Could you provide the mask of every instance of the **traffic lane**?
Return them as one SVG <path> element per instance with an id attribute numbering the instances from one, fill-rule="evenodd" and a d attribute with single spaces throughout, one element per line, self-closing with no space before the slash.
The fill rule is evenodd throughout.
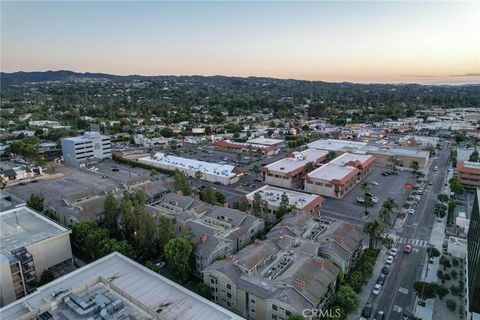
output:
<path id="1" fill-rule="evenodd" d="M 401 319 L 402 312 L 407 309 L 412 312 L 412 298 L 414 301 L 415 295 L 413 291 L 413 284 L 417 278 L 421 276 L 421 268 L 417 268 L 422 262 L 425 252 L 424 248 L 414 248 L 410 254 L 403 253 L 404 246 L 397 246 L 399 253 L 395 259 L 384 286 L 379 296 L 374 301 L 374 310 L 384 310 L 385 314 L 385 319 Z"/>

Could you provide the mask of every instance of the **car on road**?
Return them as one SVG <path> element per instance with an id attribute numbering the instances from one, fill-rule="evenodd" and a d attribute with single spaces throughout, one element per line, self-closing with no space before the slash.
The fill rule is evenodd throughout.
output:
<path id="1" fill-rule="evenodd" d="M 364 306 L 364 307 L 361 314 L 363 317 L 368 318 L 371 316 L 373 309 L 373 308 L 372 304 L 368 303 Z"/>
<path id="2" fill-rule="evenodd" d="M 39 181 L 35 179 L 34 179 L 29 182 L 33 183 L 37 183 Z"/>
<path id="3" fill-rule="evenodd" d="M 433 170 L 436 171 L 438 171 L 438 166 L 435 166 Z"/>
<path id="4" fill-rule="evenodd" d="M 394 257 L 390 255 L 387 257 L 386 264 L 392 264 L 394 260 Z"/>
<path id="5" fill-rule="evenodd" d="M 27 182 L 26 181 L 22 181 L 21 183 L 20 181 L 20 185 L 27 185 Z"/>
<path id="6" fill-rule="evenodd" d="M 416 195 L 418 196 L 415 196 L 415 200 L 420 201 L 421 200 L 421 196 L 420 195 Z"/>
<path id="7" fill-rule="evenodd" d="M 377 186 L 379 185 L 379 183 L 375 181 L 371 181 L 370 184 Z"/>
<path id="8" fill-rule="evenodd" d="M 382 171 L 382 175 L 386 177 L 390 175 L 389 172 L 385 172 L 387 171 L 383 172 Z"/>
<path id="9" fill-rule="evenodd" d="M 365 203 L 365 200 L 363 198 L 359 197 L 357 197 L 356 200 L 358 203 Z"/>
<path id="10" fill-rule="evenodd" d="M 411 253 L 412 249 L 412 246 L 410 245 L 406 245 L 404 248 L 404 253 Z"/>
<path id="11" fill-rule="evenodd" d="M 412 208 L 408 210 L 408 213 L 413 215 L 414 213 L 415 215 L 415 209 Z"/>
<path id="12" fill-rule="evenodd" d="M 376 316 L 375 314 L 374 320 L 383 320 L 384 318 L 384 311 L 379 310 L 378 312 L 377 310 Z"/>
<path id="13" fill-rule="evenodd" d="M 257 178 L 253 180 L 256 182 L 257 182 L 261 183 L 262 181 L 262 179 L 261 178 Z"/>
<path id="14" fill-rule="evenodd" d="M 374 285 L 372 292 L 375 295 L 379 295 L 380 291 L 381 291 L 382 285 L 381 285 L 377 283 L 377 284 Z"/>
<path id="15" fill-rule="evenodd" d="M 377 204 L 378 203 L 380 199 L 377 197 L 373 196 L 372 198 L 371 196 L 371 201 L 375 204 Z"/>
<path id="16" fill-rule="evenodd" d="M 388 274 L 390 270 L 390 266 L 388 265 L 384 265 L 384 267 L 382 269 L 381 273 L 382 273 L 386 275 Z"/>
<path id="17" fill-rule="evenodd" d="M 386 278 L 386 275 L 382 273 L 381 273 L 377 279 L 376 283 L 377 283 L 383 286 L 385 282 Z"/>
<path id="18" fill-rule="evenodd" d="M 433 182 L 431 181 L 427 184 L 430 186 L 434 185 L 433 184 Z"/>
<path id="19" fill-rule="evenodd" d="M 398 249 L 394 248 L 390 249 L 390 250 L 388 254 L 394 257 L 397 255 L 398 251 Z"/>
<path id="20" fill-rule="evenodd" d="M 113 167 L 112 170 L 112 172 L 119 172 L 120 171 L 119 168 L 115 167 Z"/>

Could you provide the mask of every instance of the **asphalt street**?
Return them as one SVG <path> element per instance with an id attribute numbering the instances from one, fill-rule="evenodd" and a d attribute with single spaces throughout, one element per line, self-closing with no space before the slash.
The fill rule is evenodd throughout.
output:
<path id="1" fill-rule="evenodd" d="M 415 301 L 415 293 L 413 290 L 413 283 L 420 280 L 421 271 L 423 266 L 426 261 L 426 251 L 435 219 L 434 211 L 437 195 L 441 193 L 445 180 L 446 173 L 449 165 L 449 149 L 445 144 L 443 148 L 438 154 L 438 159 L 431 162 L 427 174 L 427 178 L 433 182 L 432 186 L 427 187 L 415 215 L 410 215 L 407 219 L 406 223 L 401 231 L 391 234 L 398 239 L 396 246 L 399 250 L 399 254 L 395 258 L 394 262 L 379 296 L 376 297 L 372 295 L 369 300 L 373 305 L 375 310 L 383 310 L 385 313 L 385 319 L 401 320 L 403 311 L 408 311 L 413 312 Z M 404 254 L 403 249 L 406 244 L 411 244 L 414 250 L 409 254 Z M 434 166 L 438 166 L 438 171 L 433 170 Z M 375 273 L 374 278 L 379 277 Z"/>

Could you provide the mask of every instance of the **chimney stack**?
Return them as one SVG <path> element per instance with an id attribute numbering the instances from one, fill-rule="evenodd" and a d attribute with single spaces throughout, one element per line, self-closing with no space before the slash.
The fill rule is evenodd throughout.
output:
<path id="1" fill-rule="evenodd" d="M 254 245 L 258 245 L 262 243 L 261 240 L 257 239 L 254 240 Z"/>
<path id="2" fill-rule="evenodd" d="M 234 260 L 234 256 L 232 255 L 227 255 L 229 254 L 225 255 L 225 260 L 229 261 L 233 261 Z"/>
<path id="3" fill-rule="evenodd" d="M 206 243 L 208 239 L 208 235 L 206 234 L 202 234 L 200 237 L 200 243 L 202 244 Z"/>
<path id="4" fill-rule="evenodd" d="M 228 208 L 229 206 L 228 202 L 225 202 L 223 205 L 224 208 Z"/>
<path id="5" fill-rule="evenodd" d="M 343 236 L 341 234 L 337 233 L 335 237 L 335 239 L 339 244 L 343 244 L 344 242 Z"/>
<path id="6" fill-rule="evenodd" d="M 346 228 L 350 231 L 353 231 L 354 229 L 354 224 L 346 224 Z"/>
<path id="7" fill-rule="evenodd" d="M 303 292 L 305 288 L 305 282 L 299 279 L 296 279 L 295 284 L 295 288 L 301 292 Z"/>
<path id="8" fill-rule="evenodd" d="M 324 260 L 320 258 L 316 258 L 315 260 L 315 264 L 318 268 L 323 269 L 325 266 L 325 262 Z"/>

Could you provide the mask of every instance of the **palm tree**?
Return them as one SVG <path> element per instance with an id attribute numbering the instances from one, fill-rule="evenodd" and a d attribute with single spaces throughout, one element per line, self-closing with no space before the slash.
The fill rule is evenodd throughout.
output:
<path id="1" fill-rule="evenodd" d="M 412 161 L 410 164 L 410 168 L 412 169 L 413 173 L 413 175 L 416 175 L 419 169 L 419 165 L 418 161 Z"/>
<path id="2" fill-rule="evenodd" d="M 371 204 L 372 200 L 370 195 L 370 191 L 369 184 L 366 180 L 365 183 L 364 181 L 360 187 L 360 188 L 364 193 L 364 203 L 365 209 L 364 214 L 367 215 L 369 214 L 368 207 Z"/>
<path id="3" fill-rule="evenodd" d="M 197 184 L 199 188 L 200 186 L 200 179 L 202 178 L 203 174 L 201 171 L 196 171 L 195 173 L 195 177 L 197 180 Z"/>
<path id="4" fill-rule="evenodd" d="M 381 209 L 379 217 L 382 222 L 388 225 L 390 225 L 391 221 L 391 216 L 393 212 L 393 209 L 398 207 L 394 199 L 389 197 L 384 201 L 384 202 Z"/>
<path id="5" fill-rule="evenodd" d="M 384 229 L 384 228 L 381 222 L 376 219 L 375 219 L 368 222 L 364 225 L 363 231 L 369 234 L 369 248 L 372 249 L 376 247 L 378 239 L 381 238 L 381 234 L 383 233 Z"/>
<path id="6" fill-rule="evenodd" d="M 397 164 L 397 160 L 395 156 L 396 155 L 393 155 L 386 159 L 390 164 L 391 170 L 394 174 L 397 170 L 396 165 Z"/>
<path id="7" fill-rule="evenodd" d="M 313 162 L 309 162 L 305 165 L 304 169 L 305 173 L 308 173 L 312 171 L 316 168 L 314 163 Z"/>

